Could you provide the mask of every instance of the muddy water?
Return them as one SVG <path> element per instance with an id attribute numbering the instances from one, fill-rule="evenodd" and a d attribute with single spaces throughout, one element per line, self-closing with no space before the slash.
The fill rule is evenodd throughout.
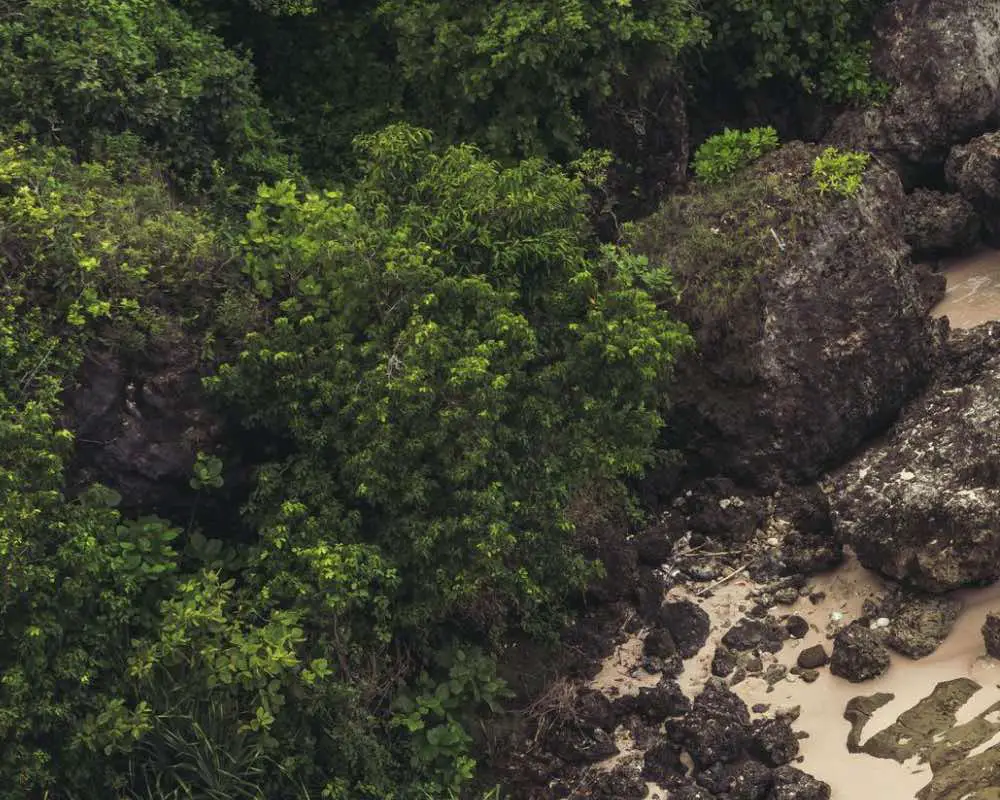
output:
<path id="1" fill-rule="evenodd" d="M 948 316 L 952 328 L 969 328 L 988 321 L 1000 319 L 1000 250 L 984 249 L 970 256 L 944 261 L 943 270 L 947 280 L 946 296 L 933 311 L 934 316 Z"/>
<path id="2" fill-rule="evenodd" d="M 993 795 L 976 792 L 998 784 L 994 777 L 962 779 L 960 787 L 941 789 L 951 778 L 934 777 L 929 760 L 941 769 L 941 752 L 953 746 L 968 754 L 968 760 L 1000 757 L 1000 689 L 1000 663 L 986 657 L 980 629 L 988 611 L 1000 609 L 1000 586 L 955 593 L 965 607 L 951 634 L 933 655 L 916 661 L 895 654 L 889 671 L 881 678 L 856 685 L 831 675 L 825 667 L 817 681 L 809 685 L 790 675 L 770 688 L 761 678 L 750 677 L 733 687 L 748 705 L 769 704 L 768 713 L 797 705 L 802 710 L 794 728 L 809 735 L 801 743 L 802 762 L 798 766 L 832 785 L 832 800 L 909 800 L 918 796 L 932 800 L 982 800 Z M 842 568 L 810 583 L 827 597 L 817 605 L 804 598 L 786 611 L 803 616 L 810 624 L 810 632 L 802 641 L 791 641 L 772 659 L 791 668 L 800 650 L 820 642 L 830 651 L 833 631 L 861 615 L 863 600 L 878 596 L 885 588 L 879 578 L 851 560 Z M 747 597 L 753 585 L 747 580 L 733 580 L 705 600 L 675 589 L 668 599 L 692 598 L 708 612 L 713 623 L 709 639 L 699 655 L 688 661 L 679 680 L 686 693 L 693 698 L 709 678 L 712 655 L 723 634 L 752 603 Z M 658 678 L 637 668 L 642 655 L 641 637 L 630 638 L 607 662 L 594 684 L 608 694 L 627 693 L 656 684 Z M 893 697 L 876 708 L 860 730 L 854 753 L 847 749 L 852 726 L 843 713 L 853 699 L 885 693 Z M 925 699 L 952 699 L 958 691 L 954 719 L 928 722 Z M 927 728 L 924 742 L 911 742 L 911 728 L 894 725 L 901 714 L 907 725 Z M 635 755 L 626 736 L 618 739 L 623 752 L 616 762 Z M 649 797 L 665 797 L 665 793 L 651 784 Z M 880 758 L 857 750 L 865 748 L 879 753 Z"/>

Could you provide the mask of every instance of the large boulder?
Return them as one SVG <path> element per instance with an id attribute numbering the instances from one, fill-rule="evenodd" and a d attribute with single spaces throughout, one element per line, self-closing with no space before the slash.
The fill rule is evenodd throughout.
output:
<path id="1" fill-rule="evenodd" d="M 866 452 L 836 478 L 835 522 L 839 535 L 853 547 L 863 565 L 917 588 L 936 593 L 1000 578 L 1000 325 L 989 323 L 967 332 L 957 332 L 949 348 L 950 356 L 932 390 L 910 408 L 886 439 Z"/>
<path id="2" fill-rule="evenodd" d="M 722 188 L 697 187 L 671 199 L 640 225 L 634 243 L 653 265 L 672 269 L 682 299 L 663 298 L 664 304 L 693 329 L 699 348 L 679 364 L 667 445 L 686 451 L 696 472 L 728 475 L 744 483 L 772 488 L 782 481 L 805 483 L 850 454 L 864 439 L 885 428 L 930 376 L 939 346 L 938 326 L 929 318 L 901 233 L 904 196 L 898 176 L 875 161 L 869 165 L 859 192 L 850 198 L 819 194 L 811 170 L 820 147 L 791 142 Z"/>
<path id="3" fill-rule="evenodd" d="M 1000 132 L 992 132 L 975 138 L 966 144 L 953 147 L 945 164 L 946 181 L 981 215 L 987 239 L 992 245 L 1000 244 Z"/>
<path id="4" fill-rule="evenodd" d="M 835 122 L 828 138 L 834 144 L 879 152 L 898 159 L 904 165 L 920 166 L 943 164 L 951 146 L 997 127 L 1000 116 L 1000 7 L 987 0 L 896 0 L 882 11 L 874 24 L 872 60 L 874 73 L 892 87 L 886 101 L 864 110 L 848 111 Z"/>

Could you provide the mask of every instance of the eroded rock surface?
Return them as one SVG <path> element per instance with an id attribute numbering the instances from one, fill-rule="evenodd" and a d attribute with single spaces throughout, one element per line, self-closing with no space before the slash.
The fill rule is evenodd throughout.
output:
<path id="1" fill-rule="evenodd" d="M 913 250 L 914 259 L 919 260 L 969 252 L 979 240 L 981 221 L 972 203 L 962 195 L 919 188 L 906 196 L 903 223 L 904 238 Z"/>
<path id="2" fill-rule="evenodd" d="M 975 138 L 966 144 L 955 146 L 950 152 L 945 167 L 946 181 L 981 215 L 989 243 L 996 245 L 1000 242 L 1000 133 L 992 132 Z"/>
<path id="3" fill-rule="evenodd" d="M 863 565 L 922 590 L 938 593 L 1000 577 L 1000 358 L 997 354 L 997 326 L 990 324 L 958 336 L 949 348 L 950 358 L 934 388 L 910 408 L 882 443 L 868 450 L 839 477 L 834 513 L 838 532 L 853 547 Z"/>
<path id="4" fill-rule="evenodd" d="M 833 143 L 858 149 L 873 150 L 916 166 L 943 163 L 950 147 L 996 127 L 1000 110 L 1000 7 L 986 0 L 897 0 L 886 7 L 875 22 L 872 58 L 874 72 L 893 87 L 890 96 L 876 107 L 844 114 L 835 124 L 829 138 Z"/>
<path id="5" fill-rule="evenodd" d="M 747 484 L 773 489 L 781 482 L 804 484 L 851 453 L 865 439 L 888 425 L 908 399 L 927 383 L 939 345 L 938 325 L 926 315 L 926 302 L 902 236 L 903 188 L 896 174 L 873 160 L 856 197 L 837 201 L 820 200 L 810 173 L 819 148 L 793 142 L 758 163 L 740 184 L 746 198 L 699 188 L 692 196 L 675 198 L 643 223 L 635 245 L 655 263 L 668 263 L 686 294 L 673 312 L 692 326 L 699 350 L 679 363 L 669 444 L 687 452 L 693 469 L 703 474 L 724 474 Z"/>

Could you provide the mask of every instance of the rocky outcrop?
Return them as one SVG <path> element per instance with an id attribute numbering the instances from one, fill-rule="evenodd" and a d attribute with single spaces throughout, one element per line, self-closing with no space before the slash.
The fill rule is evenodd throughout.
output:
<path id="1" fill-rule="evenodd" d="M 667 444 L 684 450 L 700 474 L 725 474 L 747 484 L 774 488 L 781 480 L 803 484 L 846 457 L 866 438 L 885 428 L 930 375 L 938 344 L 935 324 L 930 319 L 901 235 L 904 195 L 897 175 L 877 163 L 870 164 L 858 195 L 848 200 L 820 196 L 810 174 L 818 148 L 793 142 L 760 162 L 734 187 L 711 190 L 703 187 L 673 199 L 642 224 L 636 242 L 638 249 L 674 271 L 684 300 L 671 310 L 691 326 L 700 347 L 678 365 Z"/>
<path id="2" fill-rule="evenodd" d="M 998 127 L 1000 120 L 1000 7 L 985 0 L 895 0 L 880 13 L 874 27 L 872 62 L 874 73 L 892 87 L 889 97 L 877 106 L 861 111 L 849 111 L 836 121 L 828 138 L 832 143 L 857 149 L 870 150 L 898 159 L 904 166 L 942 165 L 951 146 Z"/>
<path id="3" fill-rule="evenodd" d="M 905 241 L 912 247 L 914 260 L 934 259 L 946 255 L 967 253 L 979 242 L 981 222 L 972 202 L 962 194 L 950 193 L 918 188 L 906 196 L 903 218 L 903 232 Z"/>
<path id="4" fill-rule="evenodd" d="M 976 138 L 965 144 L 952 148 L 945 166 L 945 174 L 948 184 L 954 189 L 978 212 L 982 219 L 987 241 L 995 246 L 1000 243 L 1000 132 L 992 132 Z"/>
<path id="5" fill-rule="evenodd" d="M 130 360 L 111 352 L 91 354 L 85 361 L 75 386 L 66 395 L 66 424 L 76 435 L 77 453 L 71 468 L 71 484 L 82 487 L 98 481 L 121 493 L 122 508 L 187 521 L 194 494 L 188 483 L 198 450 L 211 452 L 219 441 L 223 422 L 209 410 L 191 343 L 180 341 L 155 342 L 140 358 Z"/>
<path id="6" fill-rule="evenodd" d="M 863 565 L 917 588 L 936 593 L 1000 578 L 1000 326 L 992 323 L 956 335 L 949 347 L 949 357 L 934 388 L 908 410 L 889 436 L 877 446 L 870 449 L 838 477 L 834 516 L 839 535 L 853 547 Z"/>

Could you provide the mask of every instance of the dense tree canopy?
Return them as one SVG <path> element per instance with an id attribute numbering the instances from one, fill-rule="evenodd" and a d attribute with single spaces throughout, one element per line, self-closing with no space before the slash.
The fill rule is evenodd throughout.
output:
<path id="1" fill-rule="evenodd" d="M 594 127 L 611 103 L 628 115 L 671 91 L 705 85 L 703 66 L 750 58 L 752 73 L 708 76 L 718 85 L 746 87 L 777 79 L 838 100 L 872 95 L 861 31 L 873 4 L 660 0 L 507 0 L 501 3 L 275 0 L 0 0 L 0 775 L 0 800 L 85 798 L 327 800 L 450 798 L 469 792 L 478 759 L 472 735 L 507 696 L 495 661 L 516 637 L 553 637 L 601 564 L 584 556 L 579 508 L 598 496 L 625 509 L 628 483 L 655 462 L 676 360 L 692 341 L 656 300 L 673 293 L 671 276 L 616 243 L 615 199 L 603 178 L 615 156 L 587 148 L 626 140 Z M 68 399 L 84 387 L 83 365 L 97 354 L 130 364 L 141 381 L 145 354 L 156 348 L 187 353 L 205 414 L 219 421 L 204 452 L 189 441 L 177 502 L 165 511 L 129 496 L 111 472 L 87 486 L 80 412 Z M 773 132 L 727 133 L 699 151 L 698 173 L 724 181 L 775 143 Z M 629 150 L 630 170 L 651 169 Z"/>

